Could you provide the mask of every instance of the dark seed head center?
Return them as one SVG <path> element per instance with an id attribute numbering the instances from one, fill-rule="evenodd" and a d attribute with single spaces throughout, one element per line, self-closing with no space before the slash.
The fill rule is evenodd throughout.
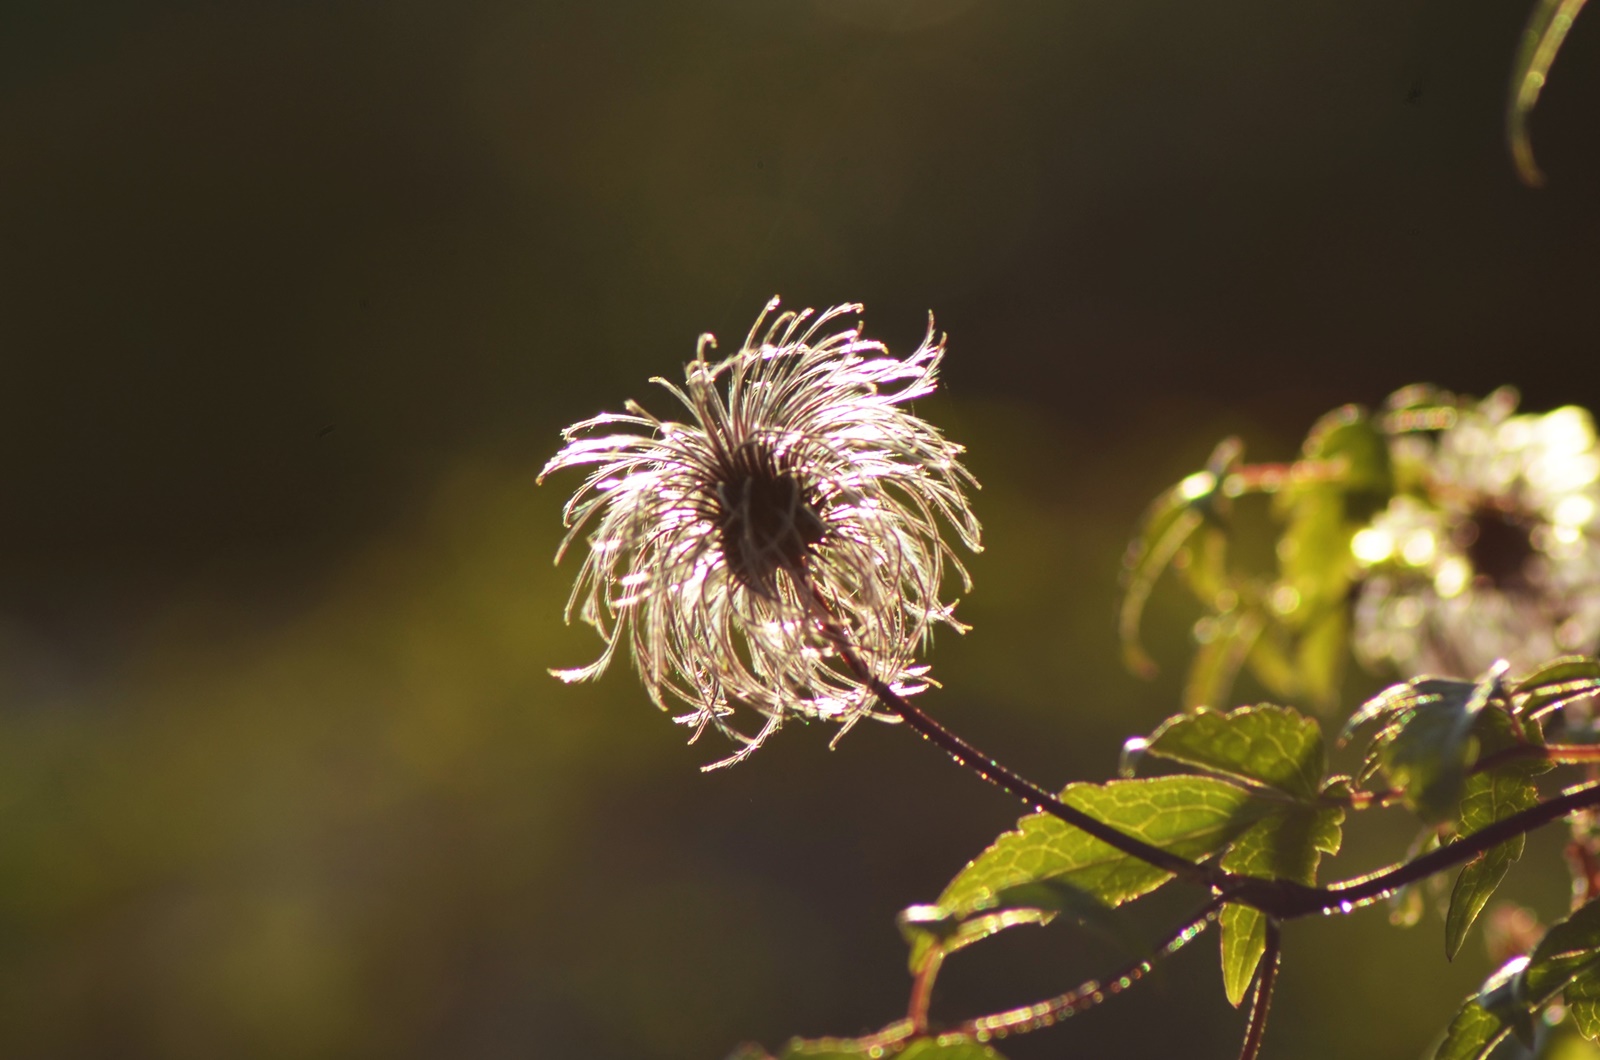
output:
<path id="1" fill-rule="evenodd" d="M 1500 589 L 1514 589 L 1524 586 L 1528 579 L 1527 564 L 1536 551 L 1529 530 L 1522 522 L 1500 511 L 1490 508 L 1481 508 L 1474 512 L 1470 522 L 1462 525 L 1463 547 L 1475 573 L 1488 579 L 1493 586 Z"/>
<path id="2" fill-rule="evenodd" d="M 723 554 L 731 573 L 748 587 L 765 594 L 773 592 L 775 574 L 782 569 L 793 575 L 803 572 L 811 553 L 824 537 L 826 526 L 814 508 L 814 499 L 802 480 L 766 447 L 749 443 L 734 453 L 724 476 L 715 486 L 715 519 L 720 532 Z"/>

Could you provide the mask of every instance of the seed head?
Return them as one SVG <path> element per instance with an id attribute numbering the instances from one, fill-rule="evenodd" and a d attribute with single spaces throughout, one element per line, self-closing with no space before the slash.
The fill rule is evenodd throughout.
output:
<path id="1" fill-rule="evenodd" d="M 635 402 L 565 430 L 566 444 L 539 475 L 581 465 L 592 470 L 565 508 L 566 534 L 556 560 L 587 530 L 588 549 L 566 610 L 597 629 L 606 646 L 590 666 L 552 672 L 567 682 L 597 677 L 626 642 L 650 698 L 665 710 L 672 699 L 690 708 L 674 719 L 692 728 L 691 742 L 712 726 L 736 742 L 737 751 L 707 769 L 741 760 L 791 716 L 839 722 L 843 733 L 863 716 L 879 717 L 872 693 L 839 655 L 827 630 L 842 631 L 874 676 L 904 695 L 919 692 L 930 683 L 916 657 L 938 623 L 962 630 L 940 592 L 947 564 L 970 590 L 968 574 L 942 536 L 945 527 L 976 552 L 981 531 L 964 494 L 977 484 L 957 460 L 962 450 L 904 406 L 934 390 L 945 341 L 931 330 L 916 350 L 902 360 L 852 326 L 829 330 L 860 305 L 778 313 L 776 298 L 760 314 L 740 350 L 722 361 L 707 360 L 715 339 L 703 334 L 682 386 L 654 378 L 688 413 L 684 421 L 657 418 Z M 761 720 L 754 733 L 737 727 L 743 712 Z"/>
<path id="2" fill-rule="evenodd" d="M 1368 574 L 1356 604 L 1354 640 L 1357 651 L 1368 662 L 1389 661 L 1406 673 L 1475 678 L 1501 657 L 1522 673 L 1563 652 L 1593 653 L 1600 644 L 1600 454 L 1590 413 L 1572 405 L 1542 414 L 1516 414 L 1517 392 L 1504 387 L 1477 403 L 1433 393 L 1434 407 L 1424 418 L 1430 429 L 1396 432 L 1390 447 L 1402 491 L 1352 540 L 1352 552 Z M 1418 419 L 1403 407 L 1392 414 L 1394 420 Z M 1391 399 L 1392 406 L 1418 393 L 1410 388 Z"/>

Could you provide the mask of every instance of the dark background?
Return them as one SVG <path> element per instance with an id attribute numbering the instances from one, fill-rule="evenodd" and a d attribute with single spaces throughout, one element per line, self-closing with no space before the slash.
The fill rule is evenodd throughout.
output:
<path id="1" fill-rule="evenodd" d="M 829 754 L 829 730 L 794 727 L 737 770 L 699 775 L 721 747 L 687 747 L 622 666 L 596 686 L 562 687 L 543 671 L 592 658 L 593 635 L 559 624 L 572 567 L 550 567 L 568 478 L 534 489 L 563 424 L 649 393 L 649 375 L 675 375 L 705 329 L 735 344 L 774 291 L 794 307 L 864 300 L 869 331 L 899 347 L 919 339 L 930 307 L 950 337 L 946 394 L 921 409 L 969 447 L 988 544 L 963 613 L 975 632 L 939 638 L 929 709 L 1044 782 L 1110 776 L 1120 742 L 1176 709 L 1186 609 L 1172 592 L 1153 614 L 1164 677 L 1144 684 L 1117 665 L 1112 616 L 1121 547 L 1146 501 L 1236 430 L 1260 459 L 1287 458 L 1317 413 L 1424 379 L 1472 393 L 1517 382 L 1530 408 L 1600 403 L 1593 296 L 1600 252 L 1600 14 L 1578 20 L 1532 125 L 1549 188 L 1520 187 L 1503 148 L 1502 103 L 1528 2 L 885 2 L 9 2 L 0 18 L 0 1050 L 15 1057 L 319 1056 L 717 1058 L 741 1041 L 867 1031 L 901 1012 L 907 982 L 893 912 L 929 899 L 1017 810 L 901 730 L 863 724 Z M 1489 965 L 1478 941 L 1447 965 L 1437 919 L 1408 934 L 1374 912 L 1293 926 L 1267 1057 L 1415 1057 Z M 1243 1020 L 1225 1004 L 1209 936 L 1136 993 L 1005 1050 L 1011 1056 L 1233 1056 Z M 1112 965 L 1106 944 L 1059 926 L 999 940 L 950 962 L 935 1011 L 954 1017 L 1049 995 Z M 1511 885 L 1556 912 L 1564 899 L 1555 836 L 1538 840 Z M 1407 832 L 1398 818 L 1350 839 L 1341 875 L 1399 854 Z M 1145 927 L 1184 905 L 1157 897 Z"/>

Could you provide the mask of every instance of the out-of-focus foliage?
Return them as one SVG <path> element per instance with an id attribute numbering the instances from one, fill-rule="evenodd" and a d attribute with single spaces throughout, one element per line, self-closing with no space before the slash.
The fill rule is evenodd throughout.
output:
<path id="1" fill-rule="evenodd" d="M 1375 726 L 1356 776 L 1325 777 L 1327 758 L 1317 721 L 1269 704 L 1220 714 L 1206 710 L 1173 717 L 1151 736 L 1128 741 L 1123 780 L 1104 786 L 1070 784 L 1061 797 L 1071 805 L 1165 851 L 1189 858 L 1210 858 L 1231 874 L 1313 886 L 1322 857 L 1340 853 L 1346 814 L 1399 798 L 1448 846 L 1537 805 L 1541 796 L 1532 778 L 1551 769 L 1541 721 L 1554 715 L 1527 710 L 1554 693 L 1596 687 L 1571 661 L 1553 664 L 1519 682 L 1507 681 L 1503 664 L 1477 683 L 1421 678 L 1388 689 L 1351 716 L 1348 733 Z M 957 874 L 935 905 L 911 907 L 900 918 L 912 951 L 910 969 L 926 993 L 946 956 L 1018 924 L 1048 924 L 1063 913 L 1090 927 L 1104 926 L 1106 909 L 1147 895 L 1174 877 L 1039 812 L 1024 818 Z M 1440 1060 L 1485 1057 L 1510 1031 L 1534 1049 L 1534 1020 L 1564 988 L 1575 1008 L 1567 1027 L 1598 1041 L 1591 995 L 1600 946 L 1584 934 L 1600 903 L 1589 903 L 1547 933 L 1530 957 L 1518 957 L 1495 974 L 1457 1015 L 1437 1053 Z M 1445 955 L 1453 960 L 1471 927 L 1526 846 L 1518 833 L 1464 861 L 1444 912 Z M 1220 909 L 1222 982 L 1227 1000 L 1238 1007 L 1248 994 L 1268 945 L 1269 917 L 1257 908 L 1229 900 Z M 1146 761 L 1165 761 L 1212 774 L 1130 779 L 1133 771 Z M 1327 911 L 1352 912 L 1335 891 L 1327 900 Z M 1559 1034 L 1539 1039 L 1570 1050 L 1578 1047 Z M 899 1042 L 905 1034 L 891 1027 L 881 1033 Z M 1096 983 L 1084 987 L 1101 1000 Z"/>
<path id="2" fill-rule="evenodd" d="M 1565 991 L 1570 991 L 1584 1018 L 1575 1020 L 1581 1033 L 1600 1039 L 1588 1008 L 1600 966 L 1600 904 L 1590 903 L 1550 928 L 1531 955 L 1515 958 L 1490 976 L 1475 996 L 1469 998 L 1451 1024 L 1434 1060 L 1479 1060 L 1489 1055 L 1501 1040 L 1513 1034 L 1530 1049 L 1536 1045 L 1535 1016 Z"/>
<path id="3" fill-rule="evenodd" d="M 1345 604 L 1358 569 L 1349 548 L 1353 536 L 1394 492 L 1388 450 L 1377 422 L 1364 410 L 1349 405 L 1326 416 L 1314 426 L 1302 447 L 1302 460 L 1290 465 L 1243 466 L 1243 446 L 1235 440 L 1223 442 L 1204 471 L 1194 473 L 1155 502 L 1125 559 L 1126 583 L 1121 622 L 1127 651 L 1136 668 L 1149 670 L 1137 641 L 1140 615 L 1155 581 L 1168 566 L 1176 569 L 1207 610 L 1195 627 L 1196 648 L 1184 699 L 1189 707 L 1224 705 L 1243 664 L 1274 694 L 1327 709 L 1335 702 L 1346 653 L 1348 614 Z M 1243 568 L 1228 555 L 1235 499 L 1259 493 L 1270 494 L 1281 530 L 1275 542 L 1276 571 L 1265 576 Z"/>
<path id="4" fill-rule="evenodd" d="M 774 290 L 816 303 L 863 298 L 891 340 L 915 342 L 932 307 L 951 334 L 950 396 L 926 411 L 970 450 L 990 549 L 974 566 L 970 638 L 939 638 L 930 708 L 1053 786 L 1110 776 L 1121 740 L 1172 713 L 1178 682 L 1130 683 L 1115 661 L 1115 562 L 1141 504 L 1230 433 L 1250 438 L 1253 456 L 1286 454 L 1318 411 L 1421 377 L 1487 393 L 1515 350 L 1530 401 L 1596 403 L 1592 323 L 1580 305 L 1594 252 L 1592 72 L 1580 23 L 1535 119 L 1553 187 L 1534 197 L 1513 187 L 1495 131 L 1516 10 L 1386 2 L 1079 6 L 1045 2 L 674 3 L 21 1 L 0 6 L 0 229 L 0 483 L 0 1054 L 27 1057 L 718 1057 L 735 1041 L 863 1032 L 903 1006 L 904 949 L 893 912 L 950 876 L 1016 814 L 896 730 L 827 753 L 827 733 L 801 729 L 753 774 L 708 780 L 626 676 L 571 691 L 543 674 L 591 647 L 556 618 L 570 580 L 549 569 L 560 499 L 531 486 L 564 425 L 682 362 L 703 329 L 732 336 Z M 1488 966 L 1470 941 L 1452 967 L 1373 915 L 1296 925 L 1283 981 L 1268 1047 L 1311 1060 L 1374 1056 L 1373 1023 L 1395 1060 L 1411 1060 Z M 1056 1035 L 1007 1042 L 1008 1057 L 1227 1054 L 1239 1021 L 1214 990 L 1216 957 L 1191 946 L 1150 982 Z M 1099 936 L 1012 932 L 952 962 L 942 978 L 950 1006 L 1003 1006 L 1101 972 L 1119 956 Z M 1179 660 L 1191 617 L 1157 594 L 1145 624 L 1152 656 Z M 1397 813 L 1345 841 L 1362 868 L 1404 848 L 1413 830 Z M 1539 837 L 1504 887 L 1545 910 L 1565 903 L 1565 884 L 1530 871 Z M 1159 894 L 1121 910 L 1146 937 L 1164 917 Z"/>
<path id="5" fill-rule="evenodd" d="M 1527 125 L 1557 55 L 1574 21 L 1587 0 L 1539 0 L 1524 31 L 1522 43 L 1515 60 L 1507 112 L 1507 135 L 1513 159 L 1520 177 L 1531 187 L 1544 184 L 1544 175 L 1535 161 Z"/>
<path id="6" fill-rule="evenodd" d="M 1004 833 L 950 882 L 930 912 L 901 917 L 911 944 L 911 969 L 921 970 L 933 949 L 960 948 L 1018 923 L 1046 923 L 1057 914 L 1085 903 L 1115 906 L 1146 894 L 1169 880 L 1171 875 L 1118 851 L 1045 813 L 1022 817 L 1015 831 Z M 1185 857 L 1204 857 L 1222 849 L 1275 808 L 1267 801 L 1253 798 L 1248 789 L 1218 779 L 1199 777 L 1177 777 L 1143 781 L 1114 781 L 1106 785 L 1074 784 L 1061 793 L 1065 802 L 1133 836 Z"/>
<path id="7" fill-rule="evenodd" d="M 1213 917 L 1220 922 L 1223 994 L 1237 1008 L 1256 987 L 1244 1054 L 1254 1057 L 1279 964 L 1278 923 L 1316 912 L 1347 914 L 1377 898 L 1392 897 L 1396 923 L 1416 923 L 1415 886 L 1446 868 L 1460 867 L 1443 913 L 1445 956 L 1452 960 L 1537 827 L 1593 805 L 1597 784 L 1580 785 L 1547 807 L 1535 778 L 1558 765 L 1599 761 L 1589 703 L 1600 682 L 1593 659 L 1563 656 L 1513 676 L 1511 661 L 1498 658 L 1478 678 L 1417 677 L 1384 690 L 1349 715 L 1341 743 L 1365 733 L 1354 774 L 1331 777 L 1319 723 L 1289 708 L 1266 704 L 1221 713 L 1190 697 L 1189 712 L 1124 745 L 1121 782 L 1068 785 L 1062 802 L 1146 846 L 1145 855 L 1092 839 L 1061 809 L 1027 816 L 963 869 L 934 904 L 903 910 L 900 927 L 911 947 L 912 1023 L 887 1027 L 871 1042 L 896 1044 L 920 1028 L 945 957 L 1020 924 L 1047 925 L 1065 913 L 1086 927 L 1106 927 L 1109 909 L 1148 895 L 1175 878 L 1208 885 L 1218 899 L 1103 992 L 1097 979 L 1048 1001 L 960 1025 L 1035 1030 L 1125 989 Z M 1275 646 L 1255 675 L 1264 685 L 1329 704 L 1348 643 L 1343 619 L 1389 561 L 1427 570 L 1427 591 L 1409 599 L 1418 613 L 1400 624 L 1426 628 L 1425 657 L 1462 661 L 1493 641 L 1525 661 L 1530 645 L 1505 638 L 1533 635 L 1534 650 L 1572 632 L 1580 618 L 1552 605 L 1551 565 L 1594 566 L 1600 461 L 1588 412 L 1570 406 L 1542 416 L 1513 416 L 1515 393 L 1504 389 L 1479 404 L 1425 386 L 1398 391 L 1377 415 L 1347 405 L 1317 421 L 1295 465 L 1243 466 L 1239 442 L 1224 441 L 1208 463 L 1156 499 L 1126 556 L 1121 628 L 1125 660 L 1148 674 L 1152 667 L 1138 640 L 1140 620 L 1159 574 L 1176 567 L 1210 613 L 1201 619 L 1188 687 L 1226 696 L 1237 664 L 1255 657 L 1261 642 Z M 1505 965 L 1460 1012 L 1439 1048 L 1440 1058 L 1485 1056 L 1513 1029 L 1526 1048 L 1535 1049 L 1534 1019 L 1564 987 L 1575 982 L 1572 1019 L 1555 1008 L 1546 1022 L 1565 1029 L 1549 1040 L 1575 1050 L 1567 1030 L 1586 1037 L 1600 1024 L 1589 1007 L 1588 956 L 1568 952 L 1600 886 L 1600 849 L 1581 825 L 1569 847 L 1577 912 L 1526 956 Z M 1404 860 L 1375 875 L 1316 890 L 1319 863 L 1342 849 L 1347 812 L 1404 804 L 1425 827 Z M 1233 500 L 1252 491 L 1274 495 L 1276 570 L 1264 577 L 1230 562 Z M 1512 631 L 1499 611 L 1438 617 L 1467 591 L 1489 600 L 1519 600 L 1525 621 Z M 1399 531 L 1392 513 L 1401 502 L 1439 513 L 1434 529 Z M 1514 563 L 1472 546 L 1512 527 Z M 1451 588 L 1431 561 L 1449 549 L 1464 571 Z M 1143 763 L 1174 765 L 1196 773 L 1134 779 Z M 1546 742 L 1547 725 L 1578 742 L 1557 747 Z M 1249 897 L 1258 879 L 1274 885 L 1270 901 Z M 1329 613 L 1339 616 L 1336 634 L 1319 633 Z M 1201 631 L 1226 631 L 1220 651 Z M 1308 623 L 1293 616 L 1307 601 L 1315 617 Z"/>
<path id="8" fill-rule="evenodd" d="M 1524 671 L 1563 651 L 1592 652 L 1600 643 L 1600 455 L 1590 413 L 1569 405 L 1541 415 L 1515 414 L 1517 393 L 1502 387 L 1480 402 L 1423 385 L 1396 391 L 1377 413 L 1346 405 L 1316 422 L 1294 464 L 1245 465 L 1238 440 L 1222 442 L 1205 470 L 1193 474 L 1155 500 L 1126 556 L 1121 629 L 1130 666 L 1147 674 L 1151 666 L 1137 640 L 1140 618 L 1159 575 L 1174 568 L 1202 605 L 1185 698 L 1190 707 L 1226 703 L 1241 665 L 1274 695 L 1327 711 L 1335 704 L 1349 645 L 1370 668 L 1473 678 L 1503 657 Z M 1255 493 L 1271 494 L 1271 571 L 1259 573 L 1260 556 L 1235 557 L 1235 541 L 1244 534 L 1234 500 Z"/>

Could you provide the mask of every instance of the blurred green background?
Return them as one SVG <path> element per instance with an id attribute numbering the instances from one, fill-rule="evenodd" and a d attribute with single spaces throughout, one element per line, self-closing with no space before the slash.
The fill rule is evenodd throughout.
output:
<path id="1" fill-rule="evenodd" d="M 568 480 L 533 487 L 563 424 L 649 393 L 647 376 L 675 374 L 704 329 L 735 343 L 772 292 L 794 306 L 866 301 L 868 330 L 898 346 L 919 339 L 930 307 L 950 336 L 946 393 L 923 410 L 969 447 L 988 544 L 963 613 L 975 631 L 939 639 L 929 710 L 1046 783 L 1110 776 L 1120 742 L 1175 709 L 1188 612 L 1175 592 L 1153 605 L 1160 681 L 1139 683 L 1118 666 L 1112 614 L 1122 545 L 1147 500 L 1239 430 L 1256 458 L 1286 458 L 1318 412 L 1425 378 L 1469 393 L 1518 382 L 1530 407 L 1600 402 L 1593 296 L 1600 253 L 1600 15 L 1578 21 L 1533 124 L 1548 190 L 1518 187 L 1502 147 L 1503 92 L 1528 3 L 1479 0 L 1097 3 L 862 0 L 679 2 L 8 0 L 0 9 L 0 1049 L 5 1057 L 378 1057 L 717 1058 L 741 1041 L 866 1031 L 901 1012 L 907 988 L 894 911 L 929 899 L 1017 810 L 902 730 L 863 724 L 829 754 L 826 729 L 788 728 L 746 766 L 701 776 L 720 747 L 688 747 L 621 666 L 597 686 L 561 687 L 544 669 L 591 659 L 597 641 L 559 621 L 571 575 L 550 565 Z M 1402 933 L 1374 912 L 1292 926 L 1267 1057 L 1415 1057 L 1488 967 L 1479 943 L 1447 965 L 1437 920 Z M 1132 995 L 1008 1048 L 1011 1056 L 1234 1056 L 1243 1019 L 1225 1004 L 1209 937 Z M 999 939 L 950 962 L 935 1012 L 965 1015 L 1058 992 L 1117 958 L 1102 942 L 1061 927 Z M 1553 834 L 1512 875 L 1513 892 L 1559 910 L 1565 885 Z M 1406 824 L 1376 818 L 1334 866 L 1352 873 L 1400 852 Z M 1149 931 L 1180 904 L 1156 897 Z"/>

